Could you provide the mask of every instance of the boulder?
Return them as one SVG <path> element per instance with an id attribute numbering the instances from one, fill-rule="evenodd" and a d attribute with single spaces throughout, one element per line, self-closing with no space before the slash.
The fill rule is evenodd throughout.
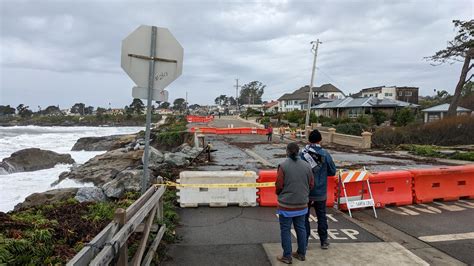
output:
<path id="1" fill-rule="evenodd" d="M 100 186 L 114 179 L 119 172 L 128 169 L 134 169 L 142 164 L 141 159 L 143 154 L 143 150 L 136 150 L 136 151 L 124 149 L 116 149 L 94 157 L 82 165 L 74 168 L 69 172 L 63 172 L 59 177 L 60 181 L 66 178 L 74 179 L 83 182 L 91 182 L 98 186 Z"/>
<path id="2" fill-rule="evenodd" d="M 155 148 L 150 146 L 149 157 L 149 167 L 152 168 L 157 167 L 163 163 L 164 161 L 164 154 Z M 144 156 L 142 156 L 142 162 L 144 162 Z"/>
<path id="3" fill-rule="evenodd" d="M 18 209 L 28 208 L 41 205 L 57 203 L 58 202 L 67 200 L 74 197 L 79 189 L 77 188 L 62 188 L 60 189 L 55 189 L 40 193 L 34 193 L 28 196 L 23 203 L 17 204 L 14 208 L 14 210 L 20 210 Z"/>
<path id="4" fill-rule="evenodd" d="M 133 133 L 129 135 L 117 135 L 97 137 L 88 137 L 80 138 L 75 144 L 72 148 L 72 151 L 78 151 L 82 150 L 89 151 L 108 151 L 124 147 L 128 144 L 134 141 L 136 137 Z"/>
<path id="5" fill-rule="evenodd" d="M 177 150 L 183 153 L 187 154 L 192 148 L 189 144 L 185 143 L 183 143 L 183 144 L 179 146 Z"/>
<path id="6" fill-rule="evenodd" d="M 175 153 L 165 153 L 164 156 L 164 162 L 168 164 L 170 164 L 174 166 L 178 166 L 179 167 L 188 165 L 190 163 L 187 155 L 181 152 L 177 152 Z"/>
<path id="7" fill-rule="evenodd" d="M 14 153 L 9 157 L 4 159 L 0 163 L 0 174 L 19 172 L 31 171 L 35 171 L 54 167 L 57 164 L 73 164 L 74 160 L 72 159 L 71 155 L 67 154 L 61 154 L 51 151 L 47 150 L 43 150 L 36 148 L 29 148 L 18 151 Z"/>
<path id="8" fill-rule="evenodd" d="M 83 188 L 79 188 L 74 198 L 80 202 L 90 202 L 104 201 L 108 200 L 104 192 L 101 188 L 95 187 L 81 187 Z"/>
<path id="9" fill-rule="evenodd" d="M 143 170 L 126 170 L 121 172 L 117 175 L 115 179 L 103 185 L 102 188 L 107 197 L 112 198 L 121 198 L 126 192 L 135 191 L 140 191 L 141 186 L 140 182 L 143 175 Z"/>

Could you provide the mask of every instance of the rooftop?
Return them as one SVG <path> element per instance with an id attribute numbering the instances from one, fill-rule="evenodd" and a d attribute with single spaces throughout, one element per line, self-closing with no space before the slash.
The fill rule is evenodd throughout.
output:
<path id="1" fill-rule="evenodd" d="M 413 104 L 406 102 L 391 99 L 387 98 L 381 99 L 377 99 L 375 96 L 370 97 L 358 98 L 348 97 L 344 99 L 338 99 L 331 102 L 325 102 L 311 108 L 318 109 L 328 109 L 343 108 L 366 107 L 410 107 L 412 108 L 419 107 L 419 105 Z"/>
<path id="2" fill-rule="evenodd" d="M 447 104 L 443 104 L 435 106 L 428 108 L 422 110 L 422 112 L 447 112 L 449 108 L 450 104 L 446 103 Z M 471 110 L 463 107 L 458 106 L 457 108 L 457 112 L 471 112 Z"/>

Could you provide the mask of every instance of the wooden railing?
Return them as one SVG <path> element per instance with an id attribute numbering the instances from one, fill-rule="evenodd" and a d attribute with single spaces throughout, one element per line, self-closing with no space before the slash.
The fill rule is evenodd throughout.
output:
<path id="1" fill-rule="evenodd" d="M 66 264 L 71 266 L 94 265 L 129 265 L 150 265 L 157 248 L 165 232 L 166 228 L 164 224 L 160 227 L 156 236 L 149 248 L 145 256 L 144 255 L 148 238 L 152 227 L 155 216 L 159 221 L 163 221 L 163 202 L 162 197 L 166 189 L 163 185 L 159 187 L 151 186 L 144 194 L 125 210 L 121 208 L 116 210 L 114 220 L 109 224 L 97 235 L 71 260 Z M 143 232 L 138 249 L 130 262 L 128 256 L 127 239 L 134 233 L 139 231 Z"/>

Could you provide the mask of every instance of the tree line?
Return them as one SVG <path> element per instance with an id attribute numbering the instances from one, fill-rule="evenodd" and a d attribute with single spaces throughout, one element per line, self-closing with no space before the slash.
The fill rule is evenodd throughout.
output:
<path id="1" fill-rule="evenodd" d="M 252 81 L 242 86 L 239 95 L 237 99 L 232 96 L 228 97 L 227 95 L 221 95 L 215 98 L 214 103 L 218 105 L 233 106 L 247 104 L 263 104 L 262 98 L 266 85 L 259 81 Z"/>
<path id="2" fill-rule="evenodd" d="M 20 104 L 15 108 L 9 105 L 0 105 L 0 116 L 8 116 L 17 114 L 23 118 L 27 118 L 36 115 L 65 115 L 59 106 L 51 105 L 42 110 L 39 105 L 37 112 L 32 111 L 28 105 Z M 107 109 L 102 107 L 87 106 L 83 103 L 75 103 L 69 110 L 70 113 L 83 116 L 86 115 L 104 115 L 110 108 Z M 172 107 L 170 102 L 156 102 L 156 105 L 152 103 L 152 109 L 168 109 L 170 108 L 182 112 L 184 112 L 188 106 L 184 98 L 178 98 L 174 100 Z M 146 107 L 142 100 L 134 98 L 131 103 L 123 108 L 124 113 L 128 115 L 137 114 L 143 114 L 146 109 Z M 196 103 L 188 107 L 192 108 L 200 107 Z"/>

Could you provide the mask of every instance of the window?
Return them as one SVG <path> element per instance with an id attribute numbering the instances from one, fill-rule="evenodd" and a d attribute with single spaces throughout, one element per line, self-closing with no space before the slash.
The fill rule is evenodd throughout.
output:
<path id="1" fill-rule="evenodd" d="M 399 93 L 399 96 L 403 96 L 403 92 L 401 90 Z"/>
<path id="2" fill-rule="evenodd" d="M 387 97 L 390 97 L 394 95 L 391 93 L 385 93 L 386 98 Z"/>
<path id="3" fill-rule="evenodd" d="M 405 94 L 405 96 L 412 96 L 412 92 L 410 91 L 406 91 Z"/>

